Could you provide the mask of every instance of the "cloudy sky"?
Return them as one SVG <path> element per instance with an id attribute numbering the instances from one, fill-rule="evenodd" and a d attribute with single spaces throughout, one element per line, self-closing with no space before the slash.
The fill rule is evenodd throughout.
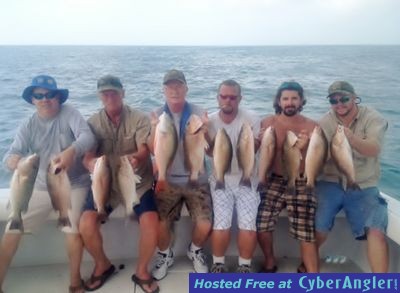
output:
<path id="1" fill-rule="evenodd" d="M 348 44 L 400 44 L 400 0 L 394 0 L 34 0 L 16 0 L 12 1 L 2 1 L 0 13 L 0 45 L 56 44 L 83 45 L 272 45 Z"/>

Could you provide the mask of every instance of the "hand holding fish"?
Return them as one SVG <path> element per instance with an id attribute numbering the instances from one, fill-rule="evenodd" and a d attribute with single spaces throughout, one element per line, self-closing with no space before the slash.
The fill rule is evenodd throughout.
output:
<path id="1" fill-rule="evenodd" d="M 9 156 L 6 163 L 8 168 L 12 171 L 14 171 L 16 169 L 21 158 L 21 156 L 19 155 L 14 154 Z"/>
<path id="2" fill-rule="evenodd" d="M 354 140 L 355 136 L 351 129 L 350 129 L 347 127 L 343 127 L 344 133 L 348 140 L 350 145 L 352 146 L 354 144 L 352 144 Z"/>
<path id="3" fill-rule="evenodd" d="M 126 155 L 131 166 L 132 166 L 133 170 L 134 170 L 138 167 L 139 163 L 139 161 L 134 154 L 130 154 Z"/>
<path id="4" fill-rule="evenodd" d="M 57 168 L 65 169 L 67 170 L 70 168 L 74 161 L 75 153 L 75 148 L 72 146 L 70 146 L 62 152 L 56 156 L 53 160 L 56 167 Z"/>
<path id="5" fill-rule="evenodd" d="M 297 147 L 301 150 L 305 148 L 305 147 L 308 143 L 309 139 L 309 136 L 307 131 L 303 129 L 299 134 L 298 137 L 296 144 L 296 148 Z"/>

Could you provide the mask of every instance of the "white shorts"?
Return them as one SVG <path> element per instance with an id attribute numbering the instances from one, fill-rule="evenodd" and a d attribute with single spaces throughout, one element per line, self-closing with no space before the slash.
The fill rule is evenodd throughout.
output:
<path id="1" fill-rule="evenodd" d="M 27 212 L 22 214 L 22 218 L 24 230 L 24 233 L 35 233 L 47 219 L 50 214 L 53 210 L 49 193 L 45 191 L 34 190 L 30 199 Z M 60 230 L 65 233 L 79 234 L 79 222 L 82 211 L 89 189 L 89 187 L 85 188 L 80 188 L 72 189 L 71 194 L 71 209 L 68 211 L 71 227 L 64 227 Z M 5 233 L 22 233 L 18 230 L 9 230 L 10 221 L 8 222 L 5 229 Z"/>
<path id="2" fill-rule="evenodd" d="M 256 231 L 256 220 L 260 198 L 258 194 L 253 190 L 244 186 L 239 186 L 233 187 L 226 184 L 225 190 L 215 190 L 215 180 L 212 176 L 210 179 L 210 184 L 212 199 L 214 218 L 213 230 L 225 230 L 230 228 L 232 224 L 233 209 L 236 203 L 236 209 L 238 225 L 239 229 L 244 230 Z"/>

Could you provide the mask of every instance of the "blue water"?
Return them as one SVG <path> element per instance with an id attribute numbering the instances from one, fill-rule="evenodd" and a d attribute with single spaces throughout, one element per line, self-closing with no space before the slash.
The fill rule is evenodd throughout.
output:
<path id="1" fill-rule="evenodd" d="M 381 190 L 400 199 L 400 106 L 400 46 L 279 46 L 257 47 L 152 47 L 68 46 L 53 47 L 39 46 L 16 47 L 0 46 L 0 157 L 2 158 L 12 140 L 18 125 L 22 120 L 33 112 L 34 108 L 23 101 L 20 96 L 25 86 L 29 84 L 33 76 L 44 73 L 52 75 L 57 79 L 59 86 L 69 88 L 70 94 L 69 103 L 77 107 L 86 118 L 101 107 L 100 103 L 95 94 L 96 88 L 96 81 L 101 75 L 109 73 L 119 76 L 127 89 L 126 103 L 147 111 L 162 104 L 163 100 L 161 80 L 166 70 L 177 67 L 185 72 L 189 88 L 188 99 L 212 111 L 216 109 L 216 89 L 220 81 L 229 78 L 235 78 L 243 87 L 243 105 L 256 111 L 262 116 L 273 113 L 272 102 L 276 89 L 282 81 L 294 79 L 301 83 L 305 89 L 307 101 L 303 114 L 317 120 L 329 107 L 325 98 L 328 85 L 335 80 L 348 80 L 353 84 L 363 104 L 373 106 L 390 122 L 382 155 L 382 175 L 380 185 Z M 1 166 L 0 171 L 0 188 L 9 186 L 10 174 Z"/>

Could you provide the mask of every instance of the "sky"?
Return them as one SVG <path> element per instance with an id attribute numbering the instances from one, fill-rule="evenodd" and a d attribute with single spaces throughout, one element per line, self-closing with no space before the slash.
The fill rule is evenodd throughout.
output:
<path id="1" fill-rule="evenodd" d="M 0 45 L 190 45 L 238 46 L 243 45 L 297 45 L 400 44 L 400 0 L 394 0 L 35 0 L 1 0 L 0 21 Z"/>

